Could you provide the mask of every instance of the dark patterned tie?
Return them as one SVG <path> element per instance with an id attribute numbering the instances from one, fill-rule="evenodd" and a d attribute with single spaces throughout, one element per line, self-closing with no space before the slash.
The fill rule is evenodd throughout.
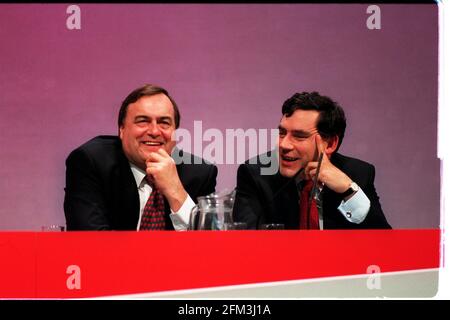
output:
<path id="1" fill-rule="evenodd" d="M 140 230 L 165 230 L 165 219 L 164 200 L 163 196 L 160 192 L 156 187 L 152 179 L 148 176 L 146 176 L 146 180 L 152 188 L 152 192 L 150 195 L 144 208 L 143 214 L 141 219 Z"/>
<path id="2" fill-rule="evenodd" d="M 313 180 L 307 180 L 304 184 L 300 194 L 300 204 L 299 202 L 300 208 L 300 229 L 319 229 L 319 215 L 317 206 L 315 198 L 313 196 L 310 206 L 309 211 L 308 209 L 309 195 L 313 186 Z"/>

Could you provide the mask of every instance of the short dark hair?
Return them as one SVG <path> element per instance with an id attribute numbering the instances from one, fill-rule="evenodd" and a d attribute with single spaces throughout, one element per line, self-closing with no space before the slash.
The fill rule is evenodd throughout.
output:
<path id="1" fill-rule="evenodd" d="M 296 93 L 290 98 L 285 101 L 282 107 L 282 112 L 283 116 L 289 117 L 297 110 L 315 110 L 319 112 L 319 116 L 317 124 L 317 129 L 319 133 L 324 139 L 331 138 L 335 136 L 340 137 L 336 151 L 339 149 L 344 137 L 346 126 L 346 119 L 345 114 L 341 106 L 330 98 L 326 96 L 322 96 L 317 92 L 303 92 L 301 93 Z"/>
<path id="2" fill-rule="evenodd" d="M 167 90 L 161 87 L 154 85 L 150 84 L 146 84 L 136 89 L 129 94 L 122 103 L 119 111 L 118 120 L 118 124 L 119 128 L 122 126 L 126 115 L 129 104 L 133 103 L 142 98 L 140 97 L 157 95 L 162 93 L 168 97 L 172 104 L 174 109 L 174 117 L 176 130 L 179 126 L 180 122 L 180 115 L 178 107 L 174 100 L 169 94 Z"/>

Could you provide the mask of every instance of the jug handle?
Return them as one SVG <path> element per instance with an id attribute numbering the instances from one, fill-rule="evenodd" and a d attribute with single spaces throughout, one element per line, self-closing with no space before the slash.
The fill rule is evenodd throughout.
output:
<path id="1" fill-rule="evenodd" d="M 198 205 L 195 205 L 191 210 L 190 214 L 188 230 L 197 230 L 198 226 L 195 220 L 198 214 L 199 208 L 198 210 Z"/>

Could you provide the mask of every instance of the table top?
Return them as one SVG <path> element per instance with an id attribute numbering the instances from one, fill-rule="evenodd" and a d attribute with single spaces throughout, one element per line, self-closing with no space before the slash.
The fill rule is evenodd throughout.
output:
<path id="1" fill-rule="evenodd" d="M 439 267 L 440 229 L 423 229 L 419 230 L 339 230 L 319 231 L 315 230 L 301 231 L 276 230 L 272 231 L 211 231 L 177 232 L 164 231 L 138 232 L 0 232 L 0 298 L 79 298 L 168 291 L 320 278 L 367 274 L 374 265 L 380 273 L 410 270 L 423 270 Z"/>

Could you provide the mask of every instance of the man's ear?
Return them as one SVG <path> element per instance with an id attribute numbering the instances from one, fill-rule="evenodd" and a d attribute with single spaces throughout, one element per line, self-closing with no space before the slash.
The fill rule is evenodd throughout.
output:
<path id="1" fill-rule="evenodd" d="M 333 136 L 333 137 L 325 139 L 324 138 L 325 143 L 325 147 L 324 150 L 325 154 L 329 157 L 336 151 L 339 141 L 339 137 L 337 136 Z"/>
<path id="2" fill-rule="evenodd" d="M 123 126 L 120 126 L 119 129 L 119 136 L 121 140 L 123 136 Z"/>

